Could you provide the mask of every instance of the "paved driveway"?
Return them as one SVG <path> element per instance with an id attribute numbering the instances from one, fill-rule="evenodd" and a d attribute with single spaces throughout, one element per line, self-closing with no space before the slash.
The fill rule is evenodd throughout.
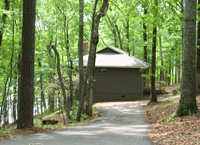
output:
<path id="1" fill-rule="evenodd" d="M 141 107 L 142 103 L 148 103 L 144 101 L 136 101 L 132 102 L 120 102 L 102 103 L 98 103 L 95 105 L 98 109 L 100 111 L 100 115 L 98 119 L 94 122 L 90 124 L 76 127 L 43 133 L 37 134 L 9 140 L 1 141 L 0 145 L 154 145 L 150 141 L 146 139 L 146 137 L 149 126 L 147 122 L 143 116 Z"/>

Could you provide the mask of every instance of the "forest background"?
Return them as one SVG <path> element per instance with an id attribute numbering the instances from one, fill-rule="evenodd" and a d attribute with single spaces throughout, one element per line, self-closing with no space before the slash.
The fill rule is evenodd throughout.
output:
<path id="1" fill-rule="evenodd" d="M 101 20 L 99 27 L 99 39 L 97 49 L 109 45 L 117 47 L 146 62 L 152 64 L 152 45 L 156 44 L 155 61 L 156 66 L 155 73 L 155 79 L 166 81 L 168 85 L 180 83 L 182 68 L 183 27 L 184 5 L 183 0 L 161 0 L 157 1 L 145 0 L 111 0 L 106 14 Z M 61 0 L 57 2 L 50 0 L 37 0 L 36 9 L 35 38 L 35 62 L 34 87 L 35 91 L 33 115 L 41 114 L 47 110 L 53 112 L 66 106 L 64 103 L 66 98 L 62 92 L 62 87 L 58 73 L 57 66 L 60 62 L 60 68 L 67 98 L 71 98 L 71 102 L 68 106 L 74 106 L 74 92 L 80 82 L 76 73 L 77 66 L 72 66 L 73 62 L 78 56 L 79 26 L 79 1 L 65 1 Z M 5 125 L 10 122 L 16 122 L 17 118 L 17 111 L 21 69 L 22 31 L 23 13 L 23 0 L 17 0 L 11 1 L 7 0 L 0 0 L 0 101 L 0 120 L 1 124 Z M 91 38 L 92 20 L 94 0 L 85 0 L 84 5 L 84 27 L 83 40 L 89 42 Z M 149 70 L 144 72 L 144 77 L 149 80 L 152 75 L 151 67 Z M 156 43 L 151 40 L 155 37 L 153 30 L 157 26 Z M 199 62 L 200 54 L 199 49 L 197 49 L 197 62 Z M 97 8 L 98 10 L 104 1 L 99 1 Z M 198 75 L 199 71 L 197 66 Z"/>

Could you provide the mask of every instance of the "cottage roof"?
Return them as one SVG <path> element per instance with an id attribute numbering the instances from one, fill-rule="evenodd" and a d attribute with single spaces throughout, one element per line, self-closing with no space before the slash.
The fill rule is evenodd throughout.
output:
<path id="1" fill-rule="evenodd" d="M 106 46 L 100 49 L 96 52 L 96 58 L 95 67 L 104 67 L 121 68 L 142 68 L 149 67 L 150 65 L 139 59 L 118 48 L 110 46 Z M 87 54 L 88 55 L 84 55 L 83 59 L 85 68 L 87 66 L 88 58 L 89 55 Z"/>

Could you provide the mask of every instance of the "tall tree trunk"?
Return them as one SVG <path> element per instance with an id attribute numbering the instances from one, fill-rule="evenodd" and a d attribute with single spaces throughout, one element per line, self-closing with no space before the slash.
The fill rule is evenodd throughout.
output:
<path id="1" fill-rule="evenodd" d="M 12 110 L 13 115 L 14 123 L 16 123 L 17 117 L 17 86 L 14 86 L 14 90 L 13 101 L 13 107 L 12 105 L 13 111 Z M 17 77 L 15 77 L 15 82 L 17 82 Z M 17 72 L 15 72 L 15 76 L 17 76 Z"/>
<path id="2" fill-rule="evenodd" d="M 160 53 L 161 61 L 160 59 L 161 63 L 160 74 L 160 81 L 163 81 L 164 80 L 164 76 L 163 67 L 164 67 L 163 62 L 162 49 L 162 38 L 160 32 L 159 33 L 159 39 L 160 49 Z"/>
<path id="3" fill-rule="evenodd" d="M 147 62 L 148 57 L 147 59 L 148 55 L 147 54 L 147 29 L 146 22 L 147 8 L 147 4 L 145 1 L 143 8 L 144 6 L 144 14 L 145 18 L 143 24 L 143 32 L 144 30 L 143 34 L 144 48 L 144 62 Z M 144 74 L 146 74 L 147 75 L 149 70 L 147 69 L 145 69 Z"/>
<path id="4" fill-rule="evenodd" d="M 129 20 L 129 16 L 126 21 L 126 31 L 127 45 L 127 50 L 130 56 L 130 33 L 129 30 L 130 26 L 129 22 L 130 24 Z M 134 49 L 133 51 L 133 56 L 134 54 Z"/>
<path id="5" fill-rule="evenodd" d="M 73 16 L 69 19 L 67 21 L 67 17 L 64 12 L 60 9 L 58 5 L 56 5 L 57 7 L 64 17 L 64 35 L 65 43 L 65 47 L 67 51 L 67 59 L 69 71 L 68 70 L 69 82 L 69 96 L 68 100 L 69 108 L 71 108 L 73 104 L 73 86 L 72 73 L 72 69 L 73 65 L 69 51 L 69 21 L 71 21 L 73 17 Z"/>
<path id="6" fill-rule="evenodd" d="M 67 57 L 68 63 L 68 67 L 69 71 L 68 69 L 69 83 L 69 100 L 68 98 L 69 103 L 69 107 L 70 109 L 73 105 L 73 81 L 72 74 L 73 64 L 69 50 L 69 22 L 72 18 L 67 21 L 67 26 L 66 30 L 67 30 L 65 37 L 66 39 L 65 44 L 66 42 Z"/>
<path id="7" fill-rule="evenodd" d="M 18 99 L 18 102 L 20 102 L 20 96 L 21 82 L 21 71 L 22 63 L 21 56 L 21 52 L 19 52 L 18 57 L 18 67 L 17 65 L 18 69 L 17 67 L 18 71 L 18 88 L 17 93 L 18 91 L 18 97 L 17 95 Z M 17 114 L 19 114 L 19 103 L 17 103 Z M 21 41 L 20 44 L 21 46 Z"/>
<path id="8" fill-rule="evenodd" d="M 21 52 L 22 54 L 21 49 L 18 54 L 18 62 L 17 69 L 18 73 L 17 71 L 18 75 L 18 83 L 17 81 L 18 85 L 18 91 L 17 89 L 18 95 L 17 96 L 18 100 L 16 101 L 20 102 L 20 97 L 18 96 L 20 96 L 21 82 L 21 72 L 22 62 L 21 57 L 22 59 L 22 55 Z M 19 103 L 17 103 L 17 114 L 19 114 Z M 20 24 L 22 23 L 22 17 L 20 14 L 19 19 Z M 19 41 L 19 46 L 23 47 L 22 46 L 22 41 L 23 40 Z M 22 7 L 20 7 L 19 12 L 22 13 Z M 20 25 L 20 31 L 22 28 L 22 26 Z"/>
<path id="9" fill-rule="evenodd" d="M 122 49 L 123 51 L 123 46 L 121 37 L 119 29 L 117 24 L 116 22 L 115 27 L 117 31 L 119 42 L 121 51 Z"/>
<path id="10" fill-rule="evenodd" d="M 53 97 L 54 92 L 52 92 L 56 89 L 53 87 L 52 86 L 50 91 L 49 89 L 48 96 L 48 106 L 49 106 L 48 110 L 49 108 L 52 113 L 54 106 L 54 95 Z M 51 46 L 52 40 L 54 38 L 51 38 L 51 40 L 49 44 L 48 46 L 47 44 L 47 48 L 49 55 L 49 59 L 50 69 L 54 68 L 53 67 L 52 62 L 52 54 L 50 46 Z M 49 75 L 50 82 L 53 82 L 54 76 L 53 78 L 53 74 L 54 73 L 50 72 L 50 77 Z"/>
<path id="11" fill-rule="evenodd" d="M 33 109 L 34 89 L 34 70 L 35 50 L 35 24 L 36 4 L 36 0 L 28 1 L 30 0 L 24 0 L 23 3 L 23 19 L 22 40 L 22 58 L 21 79 L 21 83 L 19 101 L 18 125 L 17 127 L 20 128 L 30 127 L 33 126 Z"/>
<path id="12" fill-rule="evenodd" d="M 17 108 L 16 105 L 17 107 L 17 85 L 14 85 L 14 90 L 13 101 L 12 110 L 14 123 L 16 123 L 17 117 L 17 110 L 16 112 Z M 13 18 L 12 21 L 13 29 L 12 44 L 13 45 L 12 48 L 13 46 L 12 53 L 14 56 L 15 41 L 15 13 L 13 13 L 12 18 Z M 17 81 L 17 71 L 15 69 L 14 73 L 15 75 L 14 79 L 16 83 Z M 15 1 L 13 1 L 12 11 L 13 10 L 14 12 L 15 5 Z M 16 54 L 15 56 L 15 60 L 17 60 Z"/>
<path id="13" fill-rule="evenodd" d="M 181 96 L 178 107 L 176 113 L 177 116 L 185 116 L 190 114 L 191 113 L 196 113 L 198 110 L 196 100 L 196 67 L 195 63 L 196 47 L 196 13 L 197 1 L 195 0 L 185 0 L 184 19 L 184 29 L 183 54 L 182 78 L 181 85 Z"/>
<path id="14" fill-rule="evenodd" d="M 98 1 L 99 0 L 96 0 L 95 3 L 94 12 L 93 10 L 92 27 L 91 33 L 90 46 L 90 51 L 89 55 L 87 68 L 88 70 L 88 90 L 86 114 L 91 117 L 92 115 L 93 91 L 94 75 L 95 67 L 96 51 L 96 47 L 98 43 L 99 36 L 98 32 L 100 19 L 104 16 L 107 11 L 108 7 L 108 4 L 109 0 L 104 0 L 102 5 L 99 11 L 97 12 L 96 13 L 96 8 Z"/>
<path id="15" fill-rule="evenodd" d="M 41 101 L 41 110 L 43 105 L 44 109 L 48 109 L 46 107 L 46 103 L 43 89 L 43 75 L 44 74 L 40 73 L 40 87 L 41 91 L 40 89 L 41 93 L 40 91 Z M 42 60 L 38 59 L 38 64 L 41 69 L 42 66 L 41 61 Z M 41 112 L 42 114 L 42 109 Z"/>
<path id="16" fill-rule="evenodd" d="M 88 116 L 92 116 L 92 111 L 93 89 L 94 75 L 95 65 L 96 51 L 96 47 L 98 43 L 99 38 L 98 31 L 100 19 L 104 16 L 107 11 L 108 7 L 108 1 L 110 0 L 104 0 L 102 5 L 99 11 L 97 12 L 96 13 L 96 9 L 98 1 L 99 0 L 95 0 L 94 11 L 93 10 L 92 25 L 91 35 L 90 44 L 90 49 L 88 61 L 86 73 L 85 78 L 85 86 L 88 81 L 87 88 L 88 86 L 87 98 L 87 102 L 86 113 Z"/>
<path id="17" fill-rule="evenodd" d="M 9 80 L 9 76 L 8 78 L 7 76 L 6 81 L 4 84 L 6 84 L 4 86 L 4 90 L 2 98 L 3 98 L 1 102 L 1 108 L 0 112 L 1 110 L 0 115 L 0 122 L 1 124 L 3 120 L 2 117 L 4 115 L 4 111 L 6 108 L 5 109 L 6 104 L 5 106 L 6 102 L 6 98 L 7 90 L 7 85 Z"/>
<path id="18" fill-rule="evenodd" d="M 151 89 L 150 93 L 151 97 L 150 102 L 147 104 L 151 104 L 153 102 L 157 102 L 156 92 L 155 87 L 155 79 L 156 63 L 156 44 L 157 30 L 156 21 L 154 21 L 153 35 L 152 46 L 152 65 L 151 80 Z M 157 16 L 157 12 L 158 2 L 159 1 L 155 0 L 155 6 L 156 6 L 154 14 L 154 18 L 158 17 Z"/>
<path id="19" fill-rule="evenodd" d="M 168 85 L 171 85 L 171 69 L 172 65 L 170 64 L 172 63 L 171 60 L 171 56 L 169 61 L 171 61 L 169 62 L 168 75 Z"/>
<path id="20" fill-rule="evenodd" d="M 181 61 L 179 58 L 178 65 L 178 83 L 182 82 L 181 81 Z M 181 8 L 181 11 L 182 15 L 184 14 L 184 4 L 183 0 L 181 0 L 180 4 Z M 182 39 L 183 41 L 183 36 L 184 38 L 183 34 L 184 36 L 183 32 L 184 34 L 183 27 L 181 24 Z M 182 16 L 181 19 L 182 22 L 184 19 L 184 17 Z M 182 44 L 182 51 L 183 49 L 183 42 Z M 181 54 L 182 56 L 184 55 L 182 54 Z"/>
<path id="21" fill-rule="evenodd" d="M 81 113 L 83 109 L 84 105 L 85 95 L 82 95 L 83 91 L 82 89 L 84 86 L 84 74 L 83 57 L 83 28 L 84 24 L 83 20 L 84 14 L 84 0 L 79 0 L 79 33 L 78 50 L 79 66 L 79 87 L 78 91 L 79 89 L 78 95 L 80 96 L 80 100 L 79 107 L 77 114 L 77 121 L 80 121 L 81 115 Z"/>
<path id="22" fill-rule="evenodd" d="M 196 66 L 197 70 L 197 92 L 200 93 L 200 21 L 198 21 L 197 36 L 197 68 Z M 198 8 L 198 15 L 200 18 L 200 8 Z M 200 5 L 200 0 L 198 0 L 198 5 Z"/>
<path id="23" fill-rule="evenodd" d="M 65 87 L 62 77 L 60 67 L 60 57 L 58 52 L 56 48 L 54 47 L 56 46 L 51 45 L 51 46 L 53 49 L 57 58 L 57 71 L 61 87 L 63 95 L 64 101 L 64 108 L 66 112 L 66 114 L 69 120 L 70 118 L 71 120 L 70 113 L 69 115 L 70 110 L 69 105 L 70 105 L 68 99 L 67 101 L 67 96 L 65 91 Z"/>

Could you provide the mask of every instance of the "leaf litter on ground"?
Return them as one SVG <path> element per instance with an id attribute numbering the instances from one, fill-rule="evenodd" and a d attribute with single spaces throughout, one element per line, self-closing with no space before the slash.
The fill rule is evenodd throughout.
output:
<path id="1" fill-rule="evenodd" d="M 158 145 L 195 145 L 200 144 L 200 113 L 194 114 L 188 116 L 172 118 L 170 116 L 174 113 L 178 106 L 180 95 L 175 95 L 177 96 L 172 96 L 164 98 L 159 98 L 159 101 L 156 103 L 154 103 L 150 106 L 146 106 L 148 105 L 143 106 L 144 115 L 145 115 L 151 127 L 149 132 L 148 133 L 148 139 L 152 141 L 153 144 Z M 173 92 L 171 91 L 175 88 L 179 86 L 177 85 L 173 85 L 175 86 L 169 86 L 167 89 L 170 91 L 167 93 Z M 200 96 L 197 96 L 197 103 L 199 110 L 200 108 Z"/>

